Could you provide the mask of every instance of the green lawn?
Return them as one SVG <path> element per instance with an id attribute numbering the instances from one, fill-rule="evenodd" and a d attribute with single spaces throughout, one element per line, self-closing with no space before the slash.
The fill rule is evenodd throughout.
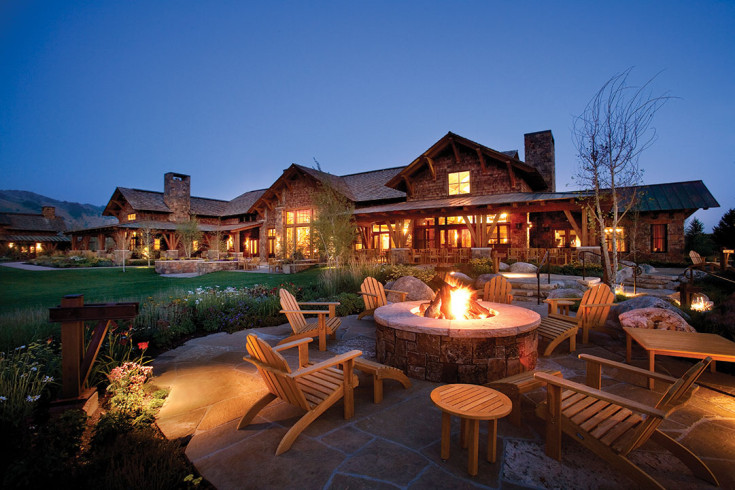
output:
<path id="1" fill-rule="evenodd" d="M 274 287 L 280 284 L 290 282 L 300 286 L 314 284 L 318 279 L 319 269 L 313 269 L 293 275 L 236 272 L 218 272 L 192 278 L 164 278 L 155 273 L 153 269 L 145 267 L 127 268 L 125 273 L 120 268 L 78 269 L 62 269 L 50 271 L 27 271 L 0 266 L 0 313 L 6 313 L 19 309 L 38 307 L 46 308 L 58 305 L 63 295 L 76 294 L 83 294 L 86 303 L 128 300 L 135 300 L 168 291 L 185 290 L 192 290 L 197 287 L 216 286 L 226 287 L 231 286 L 240 287 L 258 284 Z"/>

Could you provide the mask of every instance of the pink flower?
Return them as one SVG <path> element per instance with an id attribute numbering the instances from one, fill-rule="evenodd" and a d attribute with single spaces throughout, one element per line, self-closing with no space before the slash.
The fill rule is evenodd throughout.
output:
<path id="1" fill-rule="evenodd" d="M 141 342 L 139 343 L 138 344 L 138 348 L 142 350 L 146 350 L 149 346 L 149 342 Z"/>

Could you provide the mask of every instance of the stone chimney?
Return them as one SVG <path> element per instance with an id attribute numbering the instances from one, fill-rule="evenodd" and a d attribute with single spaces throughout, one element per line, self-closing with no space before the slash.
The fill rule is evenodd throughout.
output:
<path id="1" fill-rule="evenodd" d="M 164 179 L 164 202 L 172 212 L 170 220 L 177 222 L 190 220 L 190 176 L 171 172 L 165 174 Z"/>
<path id="2" fill-rule="evenodd" d="M 42 209 L 42 214 L 44 218 L 49 219 L 51 220 L 56 218 L 55 211 L 55 207 L 53 206 L 43 206 Z"/>
<path id="3" fill-rule="evenodd" d="M 551 130 L 545 130 L 524 135 L 525 151 L 525 163 L 537 169 L 542 176 L 548 187 L 548 191 L 552 192 L 556 192 L 555 179 L 555 148 L 554 139 Z"/>

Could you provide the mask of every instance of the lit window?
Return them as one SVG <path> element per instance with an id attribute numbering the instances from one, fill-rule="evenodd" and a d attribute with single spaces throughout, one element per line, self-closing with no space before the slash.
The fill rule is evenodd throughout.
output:
<path id="1" fill-rule="evenodd" d="M 14 248 L 15 244 L 13 242 L 9 242 L 8 247 L 10 248 Z"/>
<path id="2" fill-rule="evenodd" d="M 625 229 L 623 228 L 616 228 L 615 231 L 617 251 L 620 252 L 627 252 L 627 247 L 625 239 L 626 238 Z M 613 228 L 605 228 L 606 237 L 608 242 L 608 251 L 612 251 L 612 240 Z"/>
<path id="3" fill-rule="evenodd" d="M 36 252 L 42 252 L 42 243 L 38 242 L 36 244 Z"/>
<path id="4" fill-rule="evenodd" d="M 566 229 L 558 229 L 554 231 L 554 243 L 555 247 L 578 247 L 581 243 L 574 230 Z"/>
<path id="5" fill-rule="evenodd" d="M 651 224 L 651 252 L 663 253 L 667 252 L 667 224 Z"/>
<path id="6" fill-rule="evenodd" d="M 135 213 L 131 213 L 127 215 L 127 220 L 130 221 L 135 221 L 136 219 L 136 215 Z"/>
<path id="7" fill-rule="evenodd" d="M 296 223 L 299 224 L 303 224 L 310 223 L 311 221 L 311 210 L 300 210 L 296 211 Z"/>
<path id="8" fill-rule="evenodd" d="M 160 238 L 155 238 L 154 241 L 154 250 L 160 250 L 161 240 Z"/>
<path id="9" fill-rule="evenodd" d="M 286 214 L 286 224 L 288 224 L 289 225 L 294 224 L 294 212 L 292 211 L 287 211 Z"/>
<path id="10" fill-rule="evenodd" d="M 464 172 L 457 172 L 448 174 L 448 185 L 449 183 L 448 192 L 449 195 L 455 195 L 466 194 L 470 193 L 470 174 L 469 170 Z"/>

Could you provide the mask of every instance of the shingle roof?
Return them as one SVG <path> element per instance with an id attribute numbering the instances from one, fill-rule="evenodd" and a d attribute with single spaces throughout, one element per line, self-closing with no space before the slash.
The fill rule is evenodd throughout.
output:
<path id="1" fill-rule="evenodd" d="M 265 189 L 246 192 L 228 202 L 224 211 L 223 216 L 233 216 L 242 214 L 246 214 L 253 204 L 262 196 L 265 191 Z"/>
<path id="2" fill-rule="evenodd" d="M 355 198 L 355 202 L 371 201 L 387 199 L 392 199 L 405 198 L 405 193 L 401 191 L 391 188 L 385 186 L 384 184 L 406 167 L 395 167 L 341 176 L 343 180 L 351 190 Z"/>
<path id="3" fill-rule="evenodd" d="M 48 219 L 41 214 L 19 213 L 0 213 L 0 223 L 6 226 L 8 230 L 19 231 L 42 232 L 62 232 L 66 230 L 66 224 L 64 218 L 58 216 L 52 219 Z"/>
<path id="4" fill-rule="evenodd" d="M 134 210 L 139 211 L 149 211 L 162 212 L 166 213 L 171 211 L 165 203 L 164 201 L 162 192 L 149 191 L 119 187 L 117 189 Z"/>
<path id="5" fill-rule="evenodd" d="M 223 216 L 228 203 L 228 201 L 196 197 L 191 197 L 190 199 L 191 213 L 197 216 Z"/>
<path id="6" fill-rule="evenodd" d="M 325 183 L 344 195 L 349 199 L 353 201 L 356 200 L 352 189 L 347 184 L 342 177 L 325 172 L 319 170 L 296 164 L 294 166 L 315 179 L 320 182 Z"/>

